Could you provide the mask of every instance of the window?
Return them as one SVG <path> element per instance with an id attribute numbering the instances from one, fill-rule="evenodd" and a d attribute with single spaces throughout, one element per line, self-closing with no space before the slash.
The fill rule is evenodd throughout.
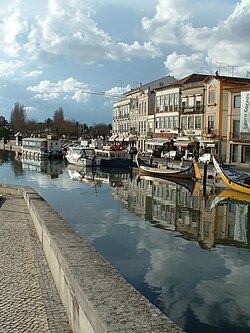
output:
<path id="1" fill-rule="evenodd" d="M 177 111 L 178 111 L 179 101 L 179 96 L 180 95 L 176 94 L 174 96 L 174 110 Z"/>
<path id="2" fill-rule="evenodd" d="M 238 160 L 238 145 L 234 145 L 230 146 L 232 147 L 232 162 L 237 162 Z"/>
<path id="3" fill-rule="evenodd" d="M 208 116 L 208 129 L 214 129 L 215 127 L 215 117 L 213 116 Z"/>
<path id="4" fill-rule="evenodd" d="M 168 128 L 169 127 L 168 124 L 168 117 L 165 117 L 164 120 L 164 128 Z"/>
<path id="5" fill-rule="evenodd" d="M 169 128 L 171 128 L 172 130 L 173 126 L 173 117 L 169 117 Z"/>
<path id="6" fill-rule="evenodd" d="M 178 116 L 175 116 L 173 119 L 173 125 L 174 129 L 177 129 L 178 127 Z"/>
<path id="7" fill-rule="evenodd" d="M 244 145 L 242 147 L 242 161 L 240 162 L 245 163 L 249 163 L 250 161 L 250 146 Z"/>
<path id="8" fill-rule="evenodd" d="M 202 104 L 201 106 L 201 100 L 196 100 L 196 111 L 201 111 L 202 107 L 201 108 Z"/>
<path id="9" fill-rule="evenodd" d="M 156 101 L 156 111 L 159 112 L 160 104 L 160 98 L 161 97 L 157 96 Z"/>
<path id="10" fill-rule="evenodd" d="M 170 94 L 169 97 L 169 111 L 173 111 L 174 96 L 174 94 Z"/>
<path id="11" fill-rule="evenodd" d="M 241 96 L 239 95 L 235 95 L 234 98 L 233 104 L 234 108 L 240 108 L 241 104 Z"/>
<path id="12" fill-rule="evenodd" d="M 192 116 L 188 118 L 188 128 L 190 129 L 194 129 L 194 117 Z"/>
<path id="13" fill-rule="evenodd" d="M 165 118 L 161 117 L 159 119 L 159 128 L 163 128 L 164 123 L 164 119 Z"/>
<path id="14" fill-rule="evenodd" d="M 187 118 L 186 117 L 182 117 L 181 120 L 181 128 L 183 129 L 187 129 Z"/>
<path id="15" fill-rule="evenodd" d="M 195 119 L 195 129 L 201 129 L 201 116 L 196 116 Z"/>
<path id="16" fill-rule="evenodd" d="M 233 137 L 235 138 L 239 138 L 240 134 L 240 121 L 238 120 L 234 120 L 233 123 Z"/>
<path id="17" fill-rule="evenodd" d="M 214 85 L 211 85 L 208 90 L 208 104 L 215 104 L 215 93 L 216 89 Z"/>

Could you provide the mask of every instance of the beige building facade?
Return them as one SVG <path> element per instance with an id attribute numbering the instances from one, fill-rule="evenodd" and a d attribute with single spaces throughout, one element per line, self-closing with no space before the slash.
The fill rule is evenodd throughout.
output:
<path id="1" fill-rule="evenodd" d="M 242 90 L 250 91 L 250 79 L 215 75 L 206 75 L 194 73 L 180 80 L 174 80 L 165 84 L 159 79 L 156 84 L 150 84 L 139 87 L 124 94 L 124 99 L 113 104 L 113 134 L 135 146 L 140 151 L 158 146 L 164 152 L 174 148 L 181 156 L 187 157 L 191 155 L 197 157 L 206 152 L 215 154 L 220 160 L 228 163 L 243 164 L 249 163 L 250 135 L 238 135 L 239 129 L 240 108 L 239 103 Z"/>

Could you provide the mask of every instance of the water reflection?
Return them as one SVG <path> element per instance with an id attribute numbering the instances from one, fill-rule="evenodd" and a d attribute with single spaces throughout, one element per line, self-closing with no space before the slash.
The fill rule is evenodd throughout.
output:
<path id="1" fill-rule="evenodd" d="M 2 158 L 0 153 L 0 174 L 10 174 L 13 167 L 22 170 L 22 174 L 12 176 L 11 182 L 29 184 L 39 191 L 52 206 L 59 212 L 78 233 L 83 235 L 118 269 L 120 273 L 153 303 L 188 333 L 233 332 L 241 333 L 250 331 L 250 292 L 248 286 L 250 267 L 249 237 L 250 219 L 249 200 L 224 191 L 218 187 L 204 198 L 202 184 L 190 182 L 182 184 L 148 177 L 138 177 L 136 170 L 132 173 L 127 173 L 123 170 L 81 169 L 62 164 L 53 168 L 54 163 L 45 166 L 26 166 L 24 161 Z M 51 169 L 56 177 L 49 176 Z M 7 168 L 6 163 L 12 167 Z"/>

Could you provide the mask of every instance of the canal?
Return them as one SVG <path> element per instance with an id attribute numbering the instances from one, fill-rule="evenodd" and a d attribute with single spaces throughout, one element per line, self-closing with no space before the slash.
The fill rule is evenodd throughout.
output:
<path id="1" fill-rule="evenodd" d="M 136 172 L 128 173 L 123 170 L 108 170 L 98 169 L 94 172 L 78 169 L 68 165 L 63 161 L 42 161 L 20 160 L 14 152 L 0 151 L 0 171 L 1 183 L 32 186 L 63 217 L 76 232 L 88 240 L 120 273 L 130 283 L 172 320 L 189 333 L 243 333 L 250 332 L 250 290 L 249 286 L 250 268 L 250 250 L 249 239 L 250 217 L 250 205 L 247 201 L 219 200 L 219 194 L 223 189 L 209 184 L 205 197 L 200 184 L 189 183 L 181 184 L 138 176 Z"/>

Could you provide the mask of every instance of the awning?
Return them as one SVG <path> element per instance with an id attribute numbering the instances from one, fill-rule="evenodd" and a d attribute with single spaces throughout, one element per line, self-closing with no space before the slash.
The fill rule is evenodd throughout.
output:
<path id="1" fill-rule="evenodd" d="M 193 145 L 194 145 L 194 141 L 186 140 L 178 140 L 174 142 L 174 146 L 183 147 L 187 147 Z"/>
<path id="2" fill-rule="evenodd" d="M 125 142 L 136 141 L 137 137 L 135 135 L 131 135 L 124 138 L 124 140 Z"/>
<path id="3" fill-rule="evenodd" d="M 109 141 L 115 141 L 115 140 L 118 136 L 119 135 L 116 134 L 112 135 L 109 139 Z"/>
<path id="4" fill-rule="evenodd" d="M 155 138 L 148 140 L 146 143 L 146 144 L 154 146 L 163 146 L 163 145 L 168 143 L 169 141 L 170 143 L 170 139 L 162 138 Z"/>

